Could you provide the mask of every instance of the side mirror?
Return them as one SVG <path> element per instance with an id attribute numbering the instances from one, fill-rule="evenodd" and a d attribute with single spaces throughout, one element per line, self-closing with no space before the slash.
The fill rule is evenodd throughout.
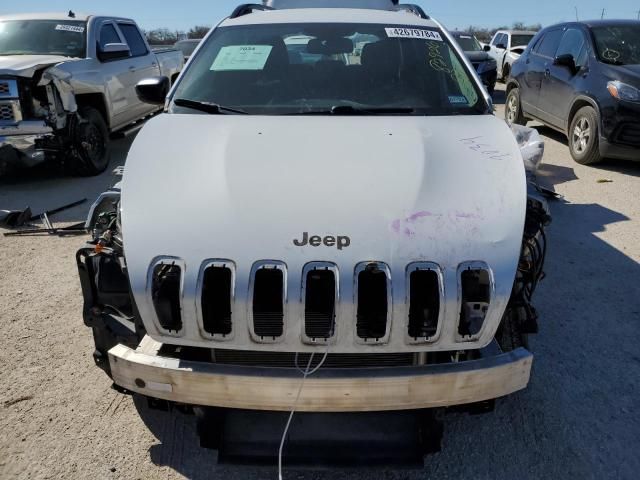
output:
<path id="1" fill-rule="evenodd" d="M 484 45 L 483 47 L 483 51 L 486 52 L 492 51 L 491 50 L 491 46 L 489 45 Z"/>
<path id="2" fill-rule="evenodd" d="M 100 47 L 97 54 L 99 61 L 107 61 L 125 58 L 128 58 L 131 54 L 130 48 L 127 44 L 121 43 L 110 43 L 105 45 L 101 49 Z"/>
<path id="3" fill-rule="evenodd" d="M 506 45 L 502 43 L 500 43 L 496 45 L 496 47 L 497 49 L 506 50 Z"/>
<path id="4" fill-rule="evenodd" d="M 165 101 L 170 89 L 170 82 L 168 77 L 164 76 L 158 76 L 141 80 L 135 87 L 136 93 L 138 97 L 142 102 L 155 105 L 164 105 Z"/>
<path id="5" fill-rule="evenodd" d="M 575 65 L 575 60 L 572 54 L 564 54 L 556 57 L 554 60 L 553 64 L 558 66 L 562 66 L 568 68 L 571 72 L 575 74 L 577 70 L 576 63 Z"/>

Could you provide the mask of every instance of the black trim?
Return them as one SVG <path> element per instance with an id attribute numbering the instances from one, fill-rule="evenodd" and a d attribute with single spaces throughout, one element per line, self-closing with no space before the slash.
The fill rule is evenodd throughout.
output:
<path id="1" fill-rule="evenodd" d="M 397 4 L 397 2 L 394 2 L 395 4 L 394 10 L 399 11 L 406 11 L 415 14 L 421 18 L 429 20 L 431 18 L 426 13 L 420 6 L 413 4 Z"/>
<path id="2" fill-rule="evenodd" d="M 430 364 L 418 366 L 400 366 L 376 368 L 321 368 L 313 375 L 313 379 L 345 379 L 423 376 L 477 371 L 495 368 L 514 363 L 534 356 L 524 348 L 518 348 L 514 351 L 487 356 L 472 360 L 439 364 Z M 297 368 L 240 366 L 180 359 L 180 370 L 188 370 L 190 374 L 207 374 L 277 379 L 286 378 L 300 378 L 300 372 Z M 170 358 L 159 355 L 155 357 L 160 360 Z M 136 363 L 136 359 L 128 358 L 130 362 Z"/>
<path id="3" fill-rule="evenodd" d="M 599 149 L 601 156 L 613 159 L 639 161 L 640 156 L 640 148 L 625 145 L 613 144 L 609 142 L 606 138 L 600 136 Z"/>
<path id="4" fill-rule="evenodd" d="M 265 11 L 274 10 L 274 8 L 259 4 L 244 4 L 237 7 L 232 13 L 229 18 L 233 19 L 249 14 L 253 13 L 253 11 Z"/>

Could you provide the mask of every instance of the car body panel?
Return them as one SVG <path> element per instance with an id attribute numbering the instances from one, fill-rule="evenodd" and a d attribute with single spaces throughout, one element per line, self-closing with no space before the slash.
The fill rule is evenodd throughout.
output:
<path id="1" fill-rule="evenodd" d="M 502 121 L 491 115 L 448 117 L 297 117 L 221 116 L 166 114 L 150 120 L 132 145 L 122 186 L 122 226 L 131 286 L 147 332 L 156 340 L 185 345 L 289 351 L 308 351 L 318 347 L 302 343 L 301 271 L 309 261 L 333 262 L 339 270 L 340 296 L 337 313 L 336 352 L 446 350 L 483 347 L 492 340 L 510 296 L 521 246 L 526 197 L 523 162 L 513 134 Z M 406 265 L 420 261 L 436 262 L 444 272 L 446 304 L 440 338 L 431 346 L 408 345 L 405 336 L 407 314 L 405 280 Z M 354 270 L 358 262 L 383 261 L 392 271 L 393 308 L 390 339 L 385 346 L 359 344 L 355 339 Z M 249 330 L 249 283 L 251 267 L 261 260 L 282 261 L 286 263 L 288 300 L 286 306 L 284 339 L 278 344 L 259 344 L 252 341 Z M 203 338 L 195 323 L 198 271 L 207 259 L 228 259 L 234 263 L 237 277 L 233 313 L 234 334 L 231 340 L 219 342 Z M 456 339 L 458 314 L 458 267 L 469 261 L 482 261 L 491 267 L 495 281 L 495 297 L 479 340 L 462 344 Z M 160 257 L 177 258 L 186 268 L 181 302 L 185 328 L 179 335 L 167 335 L 158 329 L 147 280 L 150 267 Z M 349 236 L 352 245 L 345 249 L 293 245 L 304 234 Z"/>

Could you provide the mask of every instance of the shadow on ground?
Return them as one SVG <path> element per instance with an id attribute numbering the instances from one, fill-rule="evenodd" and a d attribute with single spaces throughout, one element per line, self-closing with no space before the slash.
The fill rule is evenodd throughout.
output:
<path id="1" fill-rule="evenodd" d="M 55 165 L 42 165 L 32 169 L 16 171 L 7 176 L 0 178 L 0 210 L 22 210 L 29 206 L 34 214 L 53 209 L 86 198 L 87 202 L 82 205 L 56 215 L 50 219 L 55 222 L 76 223 L 86 220 L 90 205 L 100 194 L 120 179 L 111 173 L 115 167 L 123 165 L 133 137 L 116 140 L 112 143 L 111 161 L 109 166 L 103 174 L 95 177 L 73 177 L 62 172 L 60 168 Z"/>
<path id="2" fill-rule="evenodd" d="M 606 159 L 603 161 L 595 165 L 591 165 L 590 168 L 598 169 L 604 171 L 608 171 L 626 174 L 627 175 L 640 176 L 640 162 L 627 160 Z M 536 128 L 541 135 L 547 138 L 562 144 L 568 149 L 568 142 L 567 136 L 553 129 L 534 122 L 530 122 L 529 126 Z M 569 153 L 567 149 L 567 155 Z"/>

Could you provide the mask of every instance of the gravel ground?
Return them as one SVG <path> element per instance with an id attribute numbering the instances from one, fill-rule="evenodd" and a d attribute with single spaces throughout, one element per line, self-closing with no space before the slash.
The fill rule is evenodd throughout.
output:
<path id="1" fill-rule="evenodd" d="M 398 479 L 451 478 L 504 479 L 521 478 L 638 478 L 640 441 L 640 264 L 640 163 L 610 162 L 593 169 L 572 163 L 563 136 L 541 127 L 547 146 L 543 179 L 565 197 L 552 204 L 554 222 L 549 232 L 550 242 L 546 279 L 536 295 L 542 332 L 531 341 L 535 357 L 532 382 L 527 390 L 499 401 L 495 413 L 481 416 L 447 415 L 443 452 L 432 457 L 425 470 L 352 470 L 288 471 L 286 478 L 309 479 L 375 478 Z M 276 478 L 275 468 L 216 466 L 209 451 L 199 449 L 193 417 L 177 413 L 156 412 L 112 390 L 109 379 L 93 365 L 91 333 L 82 325 L 80 292 L 73 256 L 82 239 L 46 237 L 0 238 L 0 478 L 134 478 L 155 479 L 192 478 L 259 479 Z M 92 199 L 115 180 L 109 173 L 93 179 L 66 178 L 44 170 L 0 181 L 0 208 L 22 208 L 29 205 L 36 211 L 85 197 Z M 62 222 L 83 221 L 88 207 L 82 206 L 55 218 Z M 112 167 L 123 164 L 130 142 L 123 140 L 116 143 Z M 497 91 L 497 104 L 503 103 L 504 94 Z"/>

